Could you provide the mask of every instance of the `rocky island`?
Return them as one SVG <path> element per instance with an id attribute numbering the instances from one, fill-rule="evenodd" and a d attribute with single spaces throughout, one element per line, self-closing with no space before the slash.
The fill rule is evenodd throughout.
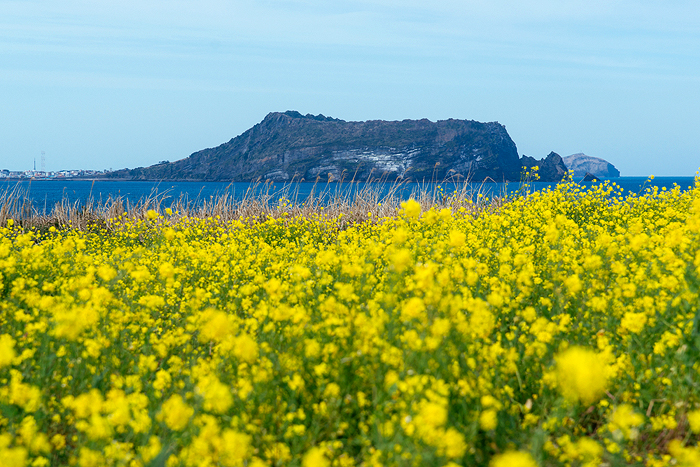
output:
<path id="1" fill-rule="evenodd" d="M 604 179 L 620 177 L 620 172 L 614 165 L 603 159 L 594 157 L 581 153 L 577 153 L 563 158 L 564 163 L 568 169 L 573 171 L 574 180 L 589 175 L 595 178 L 604 178 Z"/>
<path id="2" fill-rule="evenodd" d="M 108 173 L 105 177 L 135 180 L 254 181 L 259 180 L 285 181 L 344 180 L 352 179 L 365 181 L 370 179 L 423 181 L 453 179 L 476 181 L 520 181 L 524 169 L 539 165 L 540 179 L 544 181 L 560 181 L 568 171 L 561 158 L 554 152 L 541 161 L 525 156 L 521 159 L 518 155 L 516 146 L 503 125 L 496 122 L 485 123 L 469 120 L 450 119 L 433 122 L 426 119 L 395 121 L 346 121 L 321 115 L 304 115 L 295 111 L 269 113 L 263 120 L 242 134 L 215 148 L 203 149 L 175 162 L 163 162 L 150 167 L 120 170 Z"/>

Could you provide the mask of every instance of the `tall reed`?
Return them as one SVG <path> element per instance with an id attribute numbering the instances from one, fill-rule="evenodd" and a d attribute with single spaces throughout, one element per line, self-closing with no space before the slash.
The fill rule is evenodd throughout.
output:
<path id="1" fill-rule="evenodd" d="M 47 229 L 51 227 L 83 230 L 92 227 L 111 228 L 117 218 L 143 219 L 152 210 L 162 215 L 168 210 L 172 212 L 169 216 L 174 222 L 184 217 L 216 218 L 222 221 L 241 220 L 251 223 L 260 222 L 272 218 L 320 215 L 339 219 L 339 228 L 368 220 L 376 223 L 385 217 L 395 215 L 401 208 L 401 203 L 410 198 L 419 202 L 423 210 L 448 208 L 456 211 L 460 209 L 474 214 L 498 205 L 508 198 L 504 192 L 489 199 L 486 184 L 476 185 L 465 182 L 457 183 L 446 181 L 452 191 L 446 192 L 443 186 L 435 183 L 409 184 L 401 180 L 391 182 L 379 179 L 366 182 L 359 181 L 315 183 L 309 196 L 300 195 L 298 183 L 290 182 L 277 191 L 271 182 L 252 183 L 241 197 L 228 190 L 207 198 L 196 197 L 192 199 L 185 193 L 173 198 L 171 190 L 159 192 L 155 189 L 148 195 L 134 202 L 123 196 L 109 196 L 106 200 L 96 199 L 91 193 L 85 201 L 71 200 L 66 196 L 52 206 L 39 207 L 29 196 L 30 187 L 25 188 L 17 185 L 0 193 L 0 225 L 5 225 L 9 219 L 22 228 Z"/>

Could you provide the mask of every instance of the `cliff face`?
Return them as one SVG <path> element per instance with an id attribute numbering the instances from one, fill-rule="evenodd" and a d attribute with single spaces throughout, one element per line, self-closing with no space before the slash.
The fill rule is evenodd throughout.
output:
<path id="1" fill-rule="evenodd" d="M 588 173 L 596 177 L 609 178 L 613 178 L 620 177 L 620 172 L 614 165 L 603 159 L 589 156 L 582 153 L 578 153 L 563 158 L 564 163 L 568 169 L 574 171 L 574 178 L 584 177 Z"/>
<path id="2" fill-rule="evenodd" d="M 134 179 L 162 179 L 225 181 L 271 180 L 275 181 L 345 179 L 366 180 L 370 178 L 421 180 L 442 180 L 452 176 L 474 180 L 515 181 L 520 180 L 522 166 L 516 147 L 503 126 L 495 122 L 489 123 L 453 119 L 435 122 L 426 120 L 348 122 L 323 116 L 302 115 L 294 110 L 282 113 L 271 113 L 261 122 L 239 136 L 215 148 L 201 150 L 182 160 L 148 167 L 112 172 L 109 176 Z"/>

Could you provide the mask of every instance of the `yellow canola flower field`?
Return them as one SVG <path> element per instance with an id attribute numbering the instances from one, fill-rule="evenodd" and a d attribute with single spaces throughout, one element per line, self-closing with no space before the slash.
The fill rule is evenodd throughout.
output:
<path id="1" fill-rule="evenodd" d="M 341 231 L 339 220 L 318 215 L 256 222 L 166 217 L 153 212 L 143 220 L 116 219 L 110 229 L 24 231 L 11 223 L 0 230 L 0 466 L 67 466 L 452 466 L 530 467 L 537 466 L 700 466 L 700 180 L 693 190 L 649 190 L 642 196 L 626 196 L 607 183 L 585 191 L 572 182 L 518 197 L 477 214 L 448 206 L 426 210 L 410 199 L 394 217 L 372 218 Z"/>

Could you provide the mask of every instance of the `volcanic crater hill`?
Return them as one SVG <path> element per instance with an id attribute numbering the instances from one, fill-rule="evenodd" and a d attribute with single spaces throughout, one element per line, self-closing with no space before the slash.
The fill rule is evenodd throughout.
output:
<path id="1" fill-rule="evenodd" d="M 295 111 L 270 113 L 260 122 L 242 134 L 217 147 L 198 151 L 186 158 L 173 162 L 163 162 L 147 168 L 125 169 L 109 173 L 108 177 L 135 180 L 253 181 L 260 180 L 285 181 L 349 179 L 364 180 L 372 179 L 425 181 L 452 178 L 475 181 L 520 181 L 523 168 L 535 165 L 532 158 L 520 159 L 515 145 L 503 125 L 496 122 L 484 123 L 468 120 L 451 119 L 432 122 L 426 119 L 419 120 L 350 122 L 321 115 L 303 115 Z M 559 181 L 567 169 L 558 157 L 548 159 L 553 169 L 539 176 L 546 181 Z"/>

